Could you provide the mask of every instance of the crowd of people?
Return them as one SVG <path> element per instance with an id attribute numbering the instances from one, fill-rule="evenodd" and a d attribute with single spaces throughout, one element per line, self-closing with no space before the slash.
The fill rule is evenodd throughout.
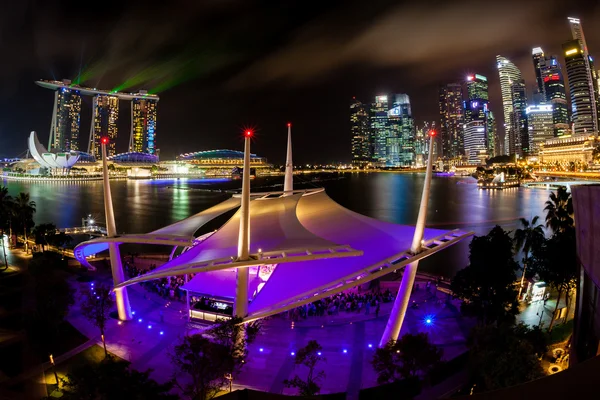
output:
<path id="1" fill-rule="evenodd" d="M 174 276 L 170 277 L 165 277 L 153 280 L 142 282 L 141 285 L 150 291 L 158 294 L 162 297 L 180 301 L 184 300 L 185 294 L 181 288 L 186 282 L 184 276 Z M 155 264 L 151 264 L 148 270 L 141 269 L 135 266 L 133 258 L 125 263 L 125 272 L 130 279 L 144 274 L 157 268 Z M 194 274 L 188 274 L 189 280 Z"/>
<path id="2" fill-rule="evenodd" d="M 376 318 L 379 315 L 381 304 L 393 301 L 393 296 L 389 289 L 383 292 L 377 291 L 371 291 L 364 293 L 359 293 L 354 291 L 342 292 L 293 309 L 288 312 L 288 316 L 291 320 L 296 321 L 300 318 L 306 319 L 311 316 L 338 315 L 340 312 L 351 313 L 361 313 L 370 314 L 372 310 Z"/>

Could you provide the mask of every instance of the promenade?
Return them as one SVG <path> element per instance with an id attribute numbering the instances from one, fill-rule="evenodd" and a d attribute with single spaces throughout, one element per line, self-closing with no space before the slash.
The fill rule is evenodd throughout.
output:
<path id="1" fill-rule="evenodd" d="M 249 358 L 240 375 L 234 378 L 233 388 L 249 388 L 276 393 L 293 394 L 294 390 L 283 387 L 283 379 L 292 379 L 295 374 L 303 375 L 305 371 L 295 366 L 292 353 L 312 339 L 317 340 L 323 347 L 323 354 L 327 360 L 321 367 L 326 375 L 322 385 L 322 393 L 346 392 L 355 397 L 360 389 L 376 385 L 376 376 L 370 363 L 388 318 L 393 303 L 383 303 L 377 319 L 372 306 L 369 314 L 353 312 L 344 312 L 331 316 L 311 316 L 293 323 L 287 317 L 287 313 L 264 320 L 262 328 L 256 340 L 249 348 Z M 106 333 L 107 346 L 109 351 L 124 359 L 131 361 L 133 368 L 140 370 L 153 369 L 152 377 L 160 381 L 166 381 L 172 377 L 169 356 L 170 348 L 186 333 L 202 331 L 206 327 L 188 323 L 184 303 L 166 300 L 138 285 L 134 285 L 129 288 L 132 309 L 135 313 L 133 321 L 118 323 L 115 319 L 109 322 Z M 467 350 L 466 338 L 474 322 L 460 317 L 458 301 L 454 301 L 448 306 L 436 301 L 433 284 L 431 294 L 425 290 L 425 282 L 419 281 L 421 289 L 413 293 L 412 299 L 420 304 L 418 308 L 409 308 L 401 334 L 424 332 L 429 333 L 431 341 L 444 350 L 444 359 L 451 359 Z M 67 318 L 70 323 L 101 346 L 99 331 L 82 316 L 79 305 L 75 303 Z M 80 290 L 91 284 L 73 280 L 72 284 Z M 95 280 L 96 284 L 103 281 L 110 283 L 108 278 Z M 437 297 L 445 300 L 445 294 L 438 292 Z"/>

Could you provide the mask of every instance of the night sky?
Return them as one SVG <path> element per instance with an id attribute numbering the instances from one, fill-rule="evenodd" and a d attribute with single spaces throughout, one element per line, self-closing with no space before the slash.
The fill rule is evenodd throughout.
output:
<path id="1" fill-rule="evenodd" d="M 67 2 L 41 1 L 4 2 L 0 8 L 0 156 L 16 156 L 25 153 L 28 131 L 37 131 L 43 143 L 47 143 L 54 93 L 33 84 L 36 79 L 74 79 L 81 75 L 84 85 L 111 90 L 127 83 L 126 91 L 146 89 L 159 91 L 157 143 L 164 161 L 184 152 L 221 148 L 242 149 L 242 127 L 256 127 L 253 151 L 278 164 L 285 160 L 286 122 L 293 122 L 295 163 L 350 161 L 348 107 L 351 96 L 367 102 L 380 93 L 406 93 L 411 97 L 413 114 L 417 122 L 438 119 L 438 84 L 463 80 L 468 73 L 486 74 L 490 82 L 491 107 L 501 127 L 503 120 L 495 55 L 500 53 L 515 62 L 523 72 L 530 94 L 534 83 L 531 48 L 540 45 L 546 53 L 559 53 L 562 42 L 572 39 L 566 16 L 580 17 L 592 56 L 600 56 L 600 3 L 592 0 L 498 1 L 291 1 L 213 0 L 144 2 Z M 117 151 L 125 151 L 129 137 L 130 109 L 128 102 L 121 102 Z M 85 96 L 82 107 L 81 145 L 88 142 L 92 98 Z"/>

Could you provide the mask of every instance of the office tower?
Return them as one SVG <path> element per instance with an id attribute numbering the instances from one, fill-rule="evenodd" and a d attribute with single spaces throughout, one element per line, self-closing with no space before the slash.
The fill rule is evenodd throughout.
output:
<path id="1" fill-rule="evenodd" d="M 551 104 L 547 104 L 543 105 L 528 106 L 526 109 L 529 146 L 529 155 L 536 155 L 539 153 L 540 147 L 545 141 L 553 138 L 554 136 L 553 109 Z"/>
<path id="2" fill-rule="evenodd" d="M 522 79 L 520 70 L 511 62 L 505 57 L 498 55 L 496 58 L 500 81 L 503 107 L 504 121 L 504 154 L 514 154 L 516 136 L 512 128 L 513 115 L 514 111 L 513 103 L 512 86 L 514 82 L 518 82 Z"/>
<path id="3" fill-rule="evenodd" d="M 442 144 L 442 156 L 447 159 L 453 159 L 461 156 L 463 152 L 463 136 L 464 114 L 462 88 L 460 83 L 451 83 L 440 87 L 439 94 L 440 128 L 440 136 Z"/>
<path id="4" fill-rule="evenodd" d="M 497 155 L 497 134 L 496 121 L 493 112 L 490 110 L 487 115 L 486 127 L 487 131 L 487 152 L 489 157 L 493 157 Z"/>
<path id="5" fill-rule="evenodd" d="M 464 111 L 463 142 L 464 153 L 470 163 L 476 164 L 481 162 L 490 156 L 489 149 L 494 147 L 489 141 L 490 129 L 494 124 L 490 119 L 488 88 L 487 77 L 478 74 L 467 76 L 466 85 L 466 92 L 468 100 L 464 102 Z"/>
<path id="6" fill-rule="evenodd" d="M 392 165 L 397 166 L 411 166 L 415 160 L 415 128 L 409 96 L 406 94 L 395 94 L 388 114 L 388 122 L 389 126 L 388 133 L 388 149 L 391 150 L 388 162 Z M 397 163 L 394 153 L 397 147 L 398 152 Z"/>
<path id="7" fill-rule="evenodd" d="M 65 87 L 60 87 L 55 92 L 55 98 L 49 143 L 49 150 L 61 151 L 75 151 L 79 150 L 79 138 L 81 105 L 81 96 L 78 90 Z M 64 80 L 63 85 L 70 85 L 70 81 Z"/>
<path id="8" fill-rule="evenodd" d="M 593 60 L 590 56 L 580 19 L 569 17 L 569 22 L 572 34 L 573 40 L 564 44 L 563 49 L 565 53 L 565 65 L 567 72 L 571 94 L 572 116 L 572 121 L 575 127 L 575 133 L 592 132 L 597 134 L 599 125 L 598 118 L 598 93 L 597 84 L 594 80 L 595 71 L 594 70 Z M 576 82 L 571 83 L 571 74 Z M 588 106 L 587 102 L 588 97 L 590 101 Z M 583 87 L 587 84 L 587 90 Z M 578 99 L 578 103 L 573 101 Z"/>
<path id="9" fill-rule="evenodd" d="M 150 154 L 156 154 L 156 133 L 157 111 L 158 99 L 149 99 L 145 97 L 136 97 L 131 102 L 132 121 L 129 151 L 138 152 L 144 152 Z M 140 91 L 140 95 L 145 95 L 146 91 Z"/>
<path id="10" fill-rule="evenodd" d="M 105 95 L 99 94 L 94 97 L 93 139 L 90 148 L 90 153 L 94 155 L 98 160 L 101 156 L 101 149 L 100 142 L 102 137 L 108 137 L 110 141 L 107 147 L 107 155 L 112 156 L 116 154 L 115 143 L 117 136 L 117 128 L 119 109 L 119 98 L 115 96 Z"/>
<path id="11" fill-rule="evenodd" d="M 521 158 L 528 154 L 529 148 L 529 144 L 526 109 L 527 107 L 526 88 L 524 80 L 520 78 L 520 80 L 513 82 L 511 86 L 511 92 L 513 111 L 511 122 L 511 132 L 515 137 L 509 141 L 509 146 L 514 146 L 515 147 L 509 147 L 510 154 L 516 154 Z"/>
<path id="12" fill-rule="evenodd" d="M 361 168 L 365 167 L 372 159 L 372 147 L 371 143 L 368 106 L 353 98 L 350 104 L 350 118 L 351 134 L 352 156 L 352 165 Z"/>
<path id="13" fill-rule="evenodd" d="M 571 98 L 571 118 L 574 128 L 574 133 L 594 133 L 598 131 L 597 108 L 595 91 L 591 73 L 588 73 L 590 62 L 589 56 L 586 56 L 578 40 L 573 40 L 563 44 L 563 48 Z"/>
<path id="14" fill-rule="evenodd" d="M 534 89 L 534 102 L 539 103 L 545 101 L 546 98 L 545 87 L 542 74 L 545 67 L 546 61 L 543 51 L 541 47 L 537 47 L 532 49 L 532 56 L 534 68 L 536 79 L 536 86 Z"/>
<path id="15" fill-rule="evenodd" d="M 552 105 L 553 113 L 554 135 L 557 137 L 566 134 L 569 128 L 569 123 L 568 106 L 565 88 L 564 78 L 562 73 L 561 68 L 556 56 L 547 56 L 545 59 L 545 65 L 542 71 L 542 77 L 544 85 L 545 97 L 546 103 Z"/>
<path id="16" fill-rule="evenodd" d="M 370 113 L 369 111 L 370 126 L 373 137 L 373 160 L 381 164 L 385 164 L 387 151 L 388 123 L 388 97 L 384 95 L 376 96 L 375 102 L 371 104 Z"/>

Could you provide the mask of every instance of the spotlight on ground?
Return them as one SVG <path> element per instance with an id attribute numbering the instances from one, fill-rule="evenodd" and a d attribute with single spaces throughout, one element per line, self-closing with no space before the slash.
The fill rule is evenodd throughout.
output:
<path id="1" fill-rule="evenodd" d="M 343 349 L 343 353 L 346 354 L 347 354 L 348 350 L 347 352 L 347 349 Z"/>
<path id="2" fill-rule="evenodd" d="M 371 348 L 374 346 L 372 344 L 368 344 L 368 347 Z"/>
<path id="3" fill-rule="evenodd" d="M 264 349 L 261 347 L 260 349 L 259 347 L 259 352 L 263 352 Z"/>
<path id="4" fill-rule="evenodd" d="M 164 331 L 160 331 L 160 335 L 163 335 L 164 333 Z"/>
<path id="5" fill-rule="evenodd" d="M 142 322 L 142 318 L 140 318 L 139 317 L 138 322 Z"/>
<path id="6" fill-rule="evenodd" d="M 295 352 L 292 351 L 290 354 L 292 355 L 290 356 L 295 356 Z"/>
<path id="7" fill-rule="evenodd" d="M 152 325 L 148 325 L 147 328 L 150 329 L 152 328 Z"/>

